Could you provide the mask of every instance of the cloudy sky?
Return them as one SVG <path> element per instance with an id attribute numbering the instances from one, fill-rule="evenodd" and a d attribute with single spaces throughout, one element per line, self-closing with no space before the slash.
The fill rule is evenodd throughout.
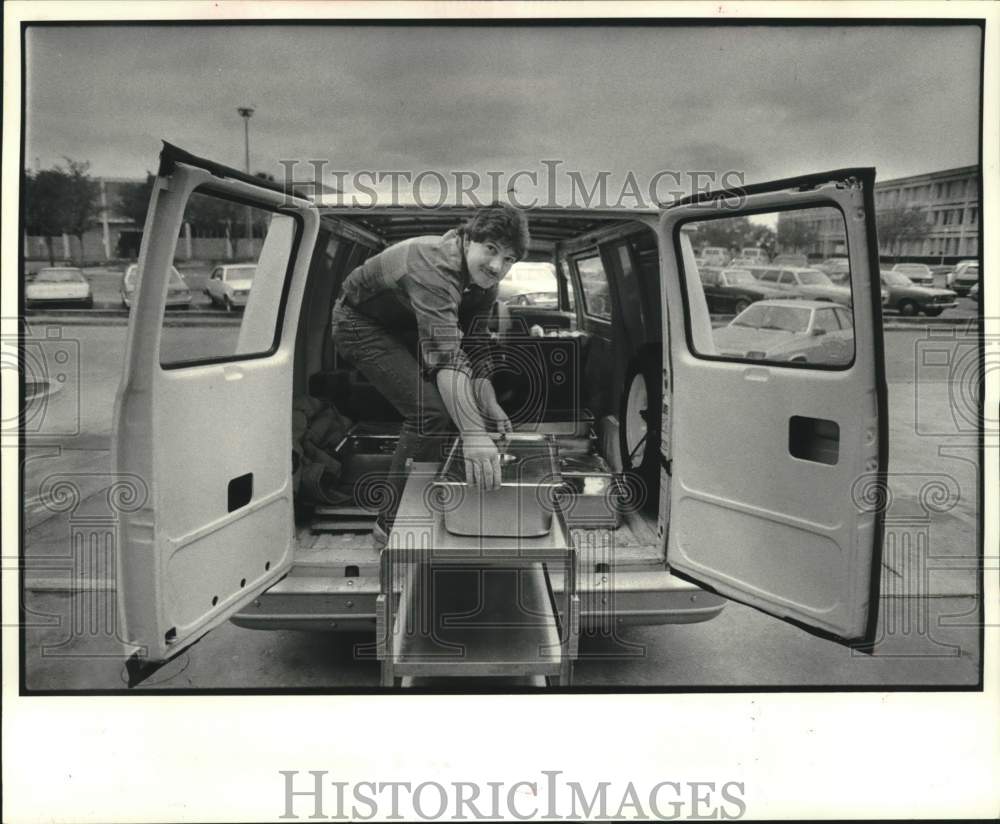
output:
<path id="1" fill-rule="evenodd" d="M 65 156 L 90 161 L 95 175 L 138 176 L 154 168 L 161 138 L 233 166 L 243 167 L 243 126 L 235 108 L 251 104 L 257 109 L 250 124 L 252 167 L 282 174 L 279 159 L 322 159 L 338 170 L 494 170 L 540 169 L 541 160 L 558 160 L 588 176 L 600 170 L 647 179 L 660 170 L 737 170 L 750 182 L 849 165 L 875 165 L 881 180 L 978 162 L 979 29 L 972 27 L 761 27 L 735 28 L 662 26 L 596 27 L 451 27 L 273 26 L 30 28 L 26 41 L 26 165 L 47 168 Z"/>

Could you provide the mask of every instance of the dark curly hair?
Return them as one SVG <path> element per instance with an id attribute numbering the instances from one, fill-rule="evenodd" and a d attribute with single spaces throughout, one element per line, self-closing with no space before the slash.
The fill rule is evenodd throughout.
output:
<path id="1" fill-rule="evenodd" d="M 527 217 L 524 212 L 508 204 L 494 203 L 480 208 L 461 226 L 461 232 L 472 241 L 481 242 L 493 241 L 511 247 L 519 259 L 523 259 L 527 253 L 530 241 Z"/>

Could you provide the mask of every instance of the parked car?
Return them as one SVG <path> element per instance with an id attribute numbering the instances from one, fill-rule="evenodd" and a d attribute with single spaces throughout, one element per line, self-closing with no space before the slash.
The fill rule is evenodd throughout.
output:
<path id="1" fill-rule="evenodd" d="M 93 305 L 93 296 L 91 286 L 80 268 L 72 267 L 48 267 L 40 270 L 25 286 L 25 304 L 27 308 L 36 308 L 41 306 L 74 305 L 90 309 Z"/>
<path id="2" fill-rule="evenodd" d="M 933 286 L 933 273 L 928 265 L 921 263 L 898 263 L 894 265 L 892 270 L 900 273 L 906 276 L 913 282 L 920 285 L 929 286 Z"/>
<path id="3" fill-rule="evenodd" d="M 784 266 L 804 268 L 809 266 L 807 255 L 801 254 L 787 253 L 777 255 L 770 263 L 774 266 Z"/>
<path id="4" fill-rule="evenodd" d="M 764 263 L 768 262 L 767 252 L 763 249 L 758 247 L 744 247 L 740 250 L 739 259 L 749 262 Z"/>
<path id="5" fill-rule="evenodd" d="M 188 308 L 192 300 L 191 292 L 186 282 L 175 267 L 171 267 L 171 275 L 168 285 L 168 290 L 165 308 Z M 120 286 L 120 298 L 123 306 L 127 309 L 131 307 L 138 278 L 138 264 L 130 264 L 123 274 Z"/>
<path id="6" fill-rule="evenodd" d="M 213 305 L 220 306 L 229 311 L 245 307 L 256 271 L 256 265 L 250 264 L 229 264 L 215 267 L 206 283 L 204 291 L 209 297 Z"/>
<path id="7" fill-rule="evenodd" d="M 845 215 L 848 246 L 860 250 L 874 233 L 874 169 L 848 169 L 744 188 L 738 211 L 722 206 L 717 192 L 659 210 L 531 208 L 532 254 L 544 255 L 573 286 L 575 305 L 551 313 L 574 337 L 509 334 L 494 341 L 496 392 L 518 428 L 546 435 L 566 454 L 599 456 L 636 494 L 618 510 L 619 520 L 574 537 L 581 627 L 692 623 L 714 619 L 730 597 L 833 641 L 870 644 L 876 639 L 883 527 L 877 507 L 860 500 L 857 480 L 887 472 L 884 431 L 889 421 L 877 306 L 854 306 L 855 355 L 849 365 L 821 363 L 788 363 L 797 353 L 768 344 L 782 361 L 720 354 L 697 270 L 688 225 L 814 206 L 817 192 Z M 383 611 L 406 559 L 374 550 L 366 523 L 382 494 L 391 457 L 380 444 L 340 450 L 339 481 L 354 503 L 343 514 L 307 507 L 294 482 L 296 398 L 333 404 L 363 426 L 392 426 L 385 403 L 331 340 L 329 314 L 352 267 L 394 242 L 455 229 L 472 215 L 471 207 L 351 206 L 339 197 L 292 198 L 280 187 L 167 145 L 161 154 L 143 238 L 142 310 L 130 313 L 125 368 L 115 405 L 112 472 L 153 491 L 118 513 L 117 590 L 121 639 L 135 651 L 127 669 L 132 684 L 226 621 L 261 630 L 360 631 L 392 646 L 397 638 Z M 183 347 L 161 346 L 175 330 L 158 323 L 177 242 L 178 214 L 193 191 L 204 197 L 233 198 L 269 214 L 248 308 L 236 335 L 184 336 Z M 447 526 L 426 490 L 441 466 L 435 461 L 413 465 L 389 546 L 432 548 Z M 813 315 L 825 309 L 842 328 L 851 315 L 828 303 L 783 301 L 781 306 L 808 314 L 809 343 L 833 343 L 838 333 Z M 570 505 L 554 509 L 541 560 L 567 540 L 562 517 L 581 517 Z M 868 258 L 852 260 L 853 282 L 868 286 Z M 563 594 L 571 579 L 554 567 L 548 579 Z M 515 537 L 504 544 L 521 558 L 534 547 Z M 468 536 L 468 547 L 493 548 L 490 534 Z M 551 499 L 529 493 L 517 499 L 534 510 Z"/>
<path id="8" fill-rule="evenodd" d="M 699 265 L 724 267 L 731 258 L 728 250 L 722 247 L 706 247 L 701 250 L 699 261 Z"/>
<path id="9" fill-rule="evenodd" d="M 778 299 L 758 301 L 737 315 L 726 327 L 714 331 L 713 337 L 720 354 L 753 360 L 786 361 L 797 363 L 845 365 L 854 359 L 854 337 L 851 313 L 844 307 L 823 301 Z"/>
<path id="10" fill-rule="evenodd" d="M 848 283 L 850 278 L 850 268 L 849 259 L 841 257 L 829 258 L 817 264 L 813 267 L 822 271 L 829 277 L 831 281 L 838 285 L 843 285 Z"/>
<path id="11" fill-rule="evenodd" d="M 521 261 L 514 264 L 498 288 L 498 300 L 509 304 L 512 299 L 520 295 L 550 293 L 558 293 L 554 264 L 544 261 Z M 524 303 L 514 305 L 529 305 Z"/>
<path id="12" fill-rule="evenodd" d="M 941 286 L 951 290 L 951 273 L 955 270 L 955 266 L 948 266 L 944 264 L 930 267 L 931 274 L 934 278 L 934 285 Z"/>
<path id="13" fill-rule="evenodd" d="M 721 270 L 700 270 L 704 292 L 710 311 L 717 313 L 739 313 L 756 301 L 771 297 L 779 297 L 784 294 L 781 290 L 756 280 L 748 269 L 726 268 Z"/>
<path id="14" fill-rule="evenodd" d="M 946 309 L 957 307 L 956 293 L 950 290 L 918 285 L 905 275 L 894 270 L 882 270 L 880 276 L 882 285 L 888 292 L 888 299 L 885 308 L 897 311 L 906 316 L 913 316 L 921 312 L 932 317 L 938 316 Z"/>
<path id="15" fill-rule="evenodd" d="M 761 282 L 778 289 L 786 296 L 832 301 L 850 307 L 852 302 L 850 286 L 837 286 L 820 270 L 808 267 L 769 267 L 760 271 L 758 278 Z"/>
<path id="16" fill-rule="evenodd" d="M 536 292 L 519 294 L 512 297 L 505 301 L 507 306 L 534 307 L 548 309 L 554 309 L 558 308 L 558 292 L 552 291 L 547 292 Z"/>
<path id="17" fill-rule="evenodd" d="M 947 286 L 952 289 L 959 295 L 967 295 L 972 286 L 979 283 L 979 264 L 978 260 L 966 260 L 958 263 L 952 272 L 948 275 L 947 282 Z"/>

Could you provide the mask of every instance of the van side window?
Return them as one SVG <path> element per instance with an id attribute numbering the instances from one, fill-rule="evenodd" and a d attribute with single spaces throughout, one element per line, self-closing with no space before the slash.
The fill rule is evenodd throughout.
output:
<path id="1" fill-rule="evenodd" d="M 207 323 L 176 323 L 174 313 L 165 311 L 160 346 L 160 365 L 167 368 L 267 356 L 277 348 L 283 291 L 300 227 L 298 220 L 290 215 L 233 201 L 197 189 L 186 203 L 184 222 L 190 226 L 190 237 L 183 233 L 175 245 L 175 261 L 185 263 L 189 285 L 193 291 L 206 293 L 219 315 Z"/>
<path id="2" fill-rule="evenodd" d="M 753 242 L 764 242 L 782 257 L 801 259 L 824 257 L 846 245 L 846 227 L 839 207 L 821 206 L 734 217 L 723 216 L 685 221 L 677 234 L 683 268 L 682 286 L 693 299 L 689 301 L 689 324 L 685 331 L 690 352 L 698 358 L 772 364 L 790 368 L 845 369 L 855 361 L 855 345 L 850 284 L 835 284 L 823 271 L 802 265 L 772 265 L 761 271 L 758 283 L 742 282 L 738 301 L 727 287 L 707 288 L 713 281 L 696 268 L 691 238 L 733 237 L 735 245 L 745 246 Z"/>
<path id="3" fill-rule="evenodd" d="M 608 279 L 599 255 L 595 255 L 588 257 L 575 259 L 575 264 L 580 280 L 582 292 L 584 312 L 591 316 L 606 320 L 611 320 L 611 306 Z"/>

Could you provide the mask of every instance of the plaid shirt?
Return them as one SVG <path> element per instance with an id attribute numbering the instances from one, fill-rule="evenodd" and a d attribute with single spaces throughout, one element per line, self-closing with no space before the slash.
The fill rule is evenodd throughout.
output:
<path id="1" fill-rule="evenodd" d="M 423 374 L 430 381 L 443 367 L 464 371 L 471 378 L 488 378 L 492 370 L 488 341 L 487 324 L 497 296 L 497 287 L 483 290 L 470 282 L 460 231 L 452 230 L 441 236 L 422 236 L 401 241 L 370 258 L 350 273 L 343 284 L 342 293 L 347 305 L 378 323 L 390 334 L 418 351 Z"/>

